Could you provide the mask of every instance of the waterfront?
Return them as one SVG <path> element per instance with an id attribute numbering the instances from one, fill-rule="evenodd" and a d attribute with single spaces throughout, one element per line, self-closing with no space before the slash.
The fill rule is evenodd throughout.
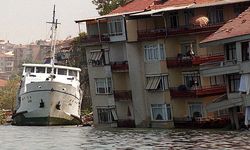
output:
<path id="1" fill-rule="evenodd" d="M 38 150 L 50 149 L 51 150 L 57 150 L 70 149 L 75 150 L 82 149 L 86 150 L 91 149 L 142 149 L 200 149 L 250 149 L 250 131 L 230 131 L 208 130 L 200 130 L 176 129 L 172 130 L 162 129 L 98 129 L 90 127 L 77 127 L 73 126 L 67 127 L 63 126 L 49 127 L 28 127 L 6 126 L 0 126 L 0 133 L 1 137 L 0 144 L 0 149 L 7 150 L 27 150 L 31 149 Z"/>

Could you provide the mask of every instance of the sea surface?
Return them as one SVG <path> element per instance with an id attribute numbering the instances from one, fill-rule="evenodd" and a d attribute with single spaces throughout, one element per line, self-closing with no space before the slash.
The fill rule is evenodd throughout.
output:
<path id="1" fill-rule="evenodd" d="M 127 150 L 140 149 L 144 150 L 159 149 L 165 150 L 186 149 L 204 150 L 209 149 L 228 149 L 226 150 L 235 149 L 250 149 L 250 131 L 232 131 L 210 130 L 200 130 L 178 129 L 171 130 L 163 129 L 104 129 L 89 127 L 63 126 L 49 127 L 28 127 L 6 126 L 0 126 L 0 150 L 82 150 L 95 150 L 93 149 L 107 150 L 116 149 L 121 150 L 125 149 Z"/>

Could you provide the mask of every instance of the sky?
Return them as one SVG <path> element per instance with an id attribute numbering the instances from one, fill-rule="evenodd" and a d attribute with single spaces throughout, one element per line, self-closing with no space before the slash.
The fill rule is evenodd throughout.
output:
<path id="1" fill-rule="evenodd" d="M 78 35 L 79 31 L 78 25 L 73 21 L 90 17 L 99 16 L 95 8 L 95 5 L 92 4 L 91 0 L 0 0 L 0 40 L 8 40 L 12 43 L 19 44 L 28 44 L 37 40 L 42 39 L 48 39 L 50 35 L 50 29 L 51 25 L 45 23 L 52 20 L 53 5 L 56 4 L 56 17 L 61 24 L 58 28 L 58 39 L 64 39 L 70 36 L 74 37 Z"/>

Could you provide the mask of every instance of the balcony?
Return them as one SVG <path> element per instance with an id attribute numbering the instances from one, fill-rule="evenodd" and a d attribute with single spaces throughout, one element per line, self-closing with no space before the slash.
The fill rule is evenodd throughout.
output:
<path id="1" fill-rule="evenodd" d="M 111 68 L 112 72 L 128 72 L 129 68 L 128 63 L 127 61 L 121 61 L 119 62 L 112 62 L 111 64 Z"/>
<path id="2" fill-rule="evenodd" d="M 220 23 L 216 24 L 208 24 L 208 25 L 203 27 L 191 25 L 187 26 L 184 26 L 176 28 L 168 28 L 168 30 L 167 35 L 170 36 L 184 35 L 191 34 L 207 33 L 211 33 L 216 31 L 225 23 Z"/>
<path id="3" fill-rule="evenodd" d="M 222 23 L 218 24 L 210 24 L 206 26 L 203 27 L 191 25 L 187 26 L 183 26 L 176 28 L 167 28 L 167 32 L 165 28 L 158 29 L 140 30 L 139 30 L 137 34 L 138 34 L 138 41 L 153 40 L 161 38 L 165 38 L 167 36 L 176 36 L 181 35 L 194 34 L 207 33 L 211 33 L 216 31 L 225 23 Z"/>
<path id="4" fill-rule="evenodd" d="M 224 61 L 224 55 L 212 55 L 210 56 L 192 56 L 194 57 L 188 56 L 184 56 L 179 57 L 179 56 L 175 58 L 167 58 L 167 64 L 168 68 L 185 67 L 190 67 L 194 65 L 200 65 L 206 63 L 217 62 Z"/>
<path id="5" fill-rule="evenodd" d="M 114 93 L 114 97 L 115 101 L 132 101 L 132 91 L 126 90 L 116 90 L 112 93 Z"/>
<path id="6" fill-rule="evenodd" d="M 94 43 L 109 42 L 110 40 L 109 36 L 106 34 L 101 35 L 99 38 L 99 35 L 89 35 L 81 39 L 81 42 L 87 44 Z"/>
<path id="7" fill-rule="evenodd" d="M 177 88 L 170 88 L 170 93 L 172 98 L 177 98 L 194 97 L 201 97 L 213 95 L 217 95 L 221 94 L 226 93 L 226 86 L 224 85 L 215 85 L 213 86 L 208 86 L 200 87 L 195 89 L 191 89 L 183 88 L 185 86 L 180 86 Z"/>
<path id="8" fill-rule="evenodd" d="M 161 38 L 165 38 L 166 36 L 166 30 L 164 29 L 154 29 L 150 30 L 142 30 L 138 31 L 138 41 L 153 40 Z"/>

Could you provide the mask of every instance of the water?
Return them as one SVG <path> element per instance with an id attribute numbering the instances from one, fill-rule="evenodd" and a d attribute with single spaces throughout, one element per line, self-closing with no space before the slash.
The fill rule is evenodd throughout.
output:
<path id="1" fill-rule="evenodd" d="M 73 150 L 84 149 L 82 150 L 104 149 L 108 150 L 113 149 L 117 149 L 121 150 L 125 149 L 129 150 L 136 149 L 170 149 L 168 150 L 177 149 L 195 149 L 199 150 L 206 149 L 250 149 L 250 131 L 229 131 L 207 130 L 185 130 L 149 129 L 99 129 L 88 127 L 77 127 L 73 126 L 69 127 L 27 127 L 5 126 L 0 126 L 0 150 L 66 150 Z"/>

